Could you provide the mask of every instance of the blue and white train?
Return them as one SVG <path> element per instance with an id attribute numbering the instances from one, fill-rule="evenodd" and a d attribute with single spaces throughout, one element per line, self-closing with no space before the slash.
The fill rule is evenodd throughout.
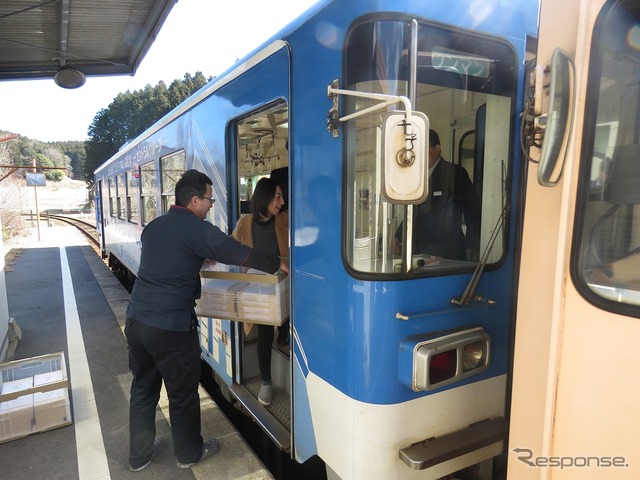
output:
<path id="1" fill-rule="evenodd" d="M 243 334 L 242 323 L 222 318 L 201 318 L 202 354 L 229 400 L 244 406 L 279 447 L 301 463 L 316 455 L 325 462 L 329 479 L 436 479 L 464 469 L 476 478 L 490 478 L 504 469 L 509 425 L 509 407 L 523 206 L 523 160 L 520 138 L 520 117 L 528 76 L 525 66 L 535 53 L 540 4 L 535 0 L 406 0 L 321 0 L 302 16 L 192 96 L 95 171 L 102 249 L 112 264 L 136 273 L 140 256 L 140 234 L 145 225 L 172 205 L 174 185 L 184 169 L 200 169 L 213 180 L 214 203 L 209 220 L 229 234 L 242 213 L 257 179 L 286 166 L 290 239 L 288 283 L 291 339 L 289 352 L 273 348 L 274 403 L 265 409 L 256 399 L 258 375 L 254 339 Z M 413 209 L 444 192 L 429 189 L 428 128 L 438 131 L 443 159 L 465 169 L 473 185 L 481 228 L 463 256 L 440 255 L 415 249 Z M 468 220 L 457 218 L 469 237 Z"/>

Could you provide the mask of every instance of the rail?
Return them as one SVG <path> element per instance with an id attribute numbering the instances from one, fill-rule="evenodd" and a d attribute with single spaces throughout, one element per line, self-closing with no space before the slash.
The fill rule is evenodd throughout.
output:
<path id="1" fill-rule="evenodd" d="M 49 219 L 58 221 L 66 223 L 71 225 L 77 228 L 82 234 L 86 236 L 88 240 L 92 243 L 94 247 L 100 247 L 100 240 L 97 233 L 95 224 L 79 219 L 63 215 L 53 214 L 47 213 L 46 216 Z"/>

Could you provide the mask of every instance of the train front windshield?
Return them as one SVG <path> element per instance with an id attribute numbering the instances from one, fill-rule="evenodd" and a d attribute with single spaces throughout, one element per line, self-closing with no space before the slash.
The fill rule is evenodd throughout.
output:
<path id="1" fill-rule="evenodd" d="M 514 114 L 517 70 L 515 53 L 507 44 L 493 39 L 414 21 L 389 19 L 364 22 L 354 27 L 348 36 L 345 63 L 346 89 L 410 97 L 414 110 L 425 113 L 436 136 L 430 135 L 429 154 L 437 163 L 431 166 L 428 198 L 421 204 L 409 206 L 387 202 L 382 195 L 382 125 L 385 113 L 378 112 L 359 117 L 346 125 L 347 206 L 345 235 L 346 257 L 350 266 L 358 272 L 388 276 L 444 274 L 472 270 L 486 248 L 494 229 L 499 228 L 501 233 L 488 256 L 489 263 L 500 261 L 506 249 L 507 231 L 502 226 L 501 216 L 508 201 L 510 161 L 511 123 Z M 344 98 L 344 109 L 347 114 L 370 106 L 371 100 Z M 410 269 L 403 264 L 409 242 L 412 250 Z"/>

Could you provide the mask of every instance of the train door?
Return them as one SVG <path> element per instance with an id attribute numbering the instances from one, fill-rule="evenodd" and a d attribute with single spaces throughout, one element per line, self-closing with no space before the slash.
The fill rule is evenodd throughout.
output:
<path id="1" fill-rule="evenodd" d="M 106 248 L 104 230 L 104 213 L 103 190 L 103 181 L 101 178 L 96 185 L 95 197 L 96 207 L 95 205 L 96 215 L 96 225 L 101 244 L 100 246 L 103 253 L 106 252 Z"/>
<path id="2" fill-rule="evenodd" d="M 288 257 L 288 142 L 288 130 L 289 112 L 287 104 L 284 100 L 278 100 L 251 112 L 234 122 L 235 152 L 234 170 L 237 174 L 237 203 L 240 216 L 253 215 L 250 232 L 243 227 L 243 232 L 257 242 L 260 216 L 260 205 L 271 200 L 264 200 L 264 190 L 255 191 L 262 186 L 261 180 L 267 178 L 282 191 L 284 201 L 277 219 L 272 219 L 271 241 L 279 236 L 278 245 L 271 244 L 269 248 L 286 249 Z M 289 321 L 283 313 L 275 322 L 278 326 L 249 321 L 237 322 L 238 354 L 238 366 L 232 390 L 243 404 L 281 449 L 287 450 L 290 444 L 291 406 L 291 388 L 289 340 Z M 262 250 L 269 249 L 264 243 L 254 243 L 252 247 Z M 268 322 L 275 321 L 267 312 Z"/>
<path id="3" fill-rule="evenodd" d="M 207 105 L 193 114 L 201 117 L 214 136 L 217 125 L 224 126 L 224 139 L 215 146 L 226 144 L 225 154 L 212 176 L 219 187 L 219 203 L 225 218 L 221 225 L 232 235 L 241 217 L 249 215 L 251 201 L 256 184 L 263 178 L 285 174 L 289 164 L 288 146 L 290 118 L 288 104 L 290 84 L 290 63 L 289 50 L 283 42 L 276 41 L 257 53 L 236 69 L 241 72 L 223 83 L 206 101 Z M 268 405 L 261 404 L 258 398 L 262 384 L 258 359 L 258 345 L 261 349 L 267 343 L 258 334 L 260 324 L 276 322 L 269 312 L 250 310 L 251 306 L 242 303 L 252 295 L 250 289 L 236 292 L 238 313 L 231 322 L 223 317 L 213 319 L 211 326 L 216 343 L 209 359 L 224 395 L 255 420 L 280 449 L 288 451 L 291 445 L 290 363 L 286 341 L 287 326 L 282 328 L 281 345 L 277 343 L 279 330 L 272 326 L 273 340 L 265 349 L 269 354 L 271 378 L 273 390 L 272 402 Z M 288 190 L 289 182 L 286 175 L 277 179 L 281 189 Z M 285 256 L 289 257 L 287 232 L 287 247 Z M 286 213 L 281 213 L 281 218 L 286 219 Z M 287 290 L 289 282 L 288 277 L 285 282 Z M 251 226 L 248 231 L 253 235 Z"/>
<path id="4" fill-rule="evenodd" d="M 527 480 L 564 479 L 637 478 L 640 459 L 635 428 L 639 418 L 638 398 L 640 387 L 634 376 L 640 366 L 637 344 L 640 333 L 640 287 L 638 270 L 640 245 L 640 54 L 640 4 L 639 0 L 579 0 L 563 2 L 542 2 L 538 55 L 540 68 L 553 63 L 560 47 L 575 65 L 575 86 L 569 75 L 551 75 L 555 98 L 550 98 L 548 116 L 559 129 L 545 132 L 541 153 L 531 149 L 540 163 L 529 163 L 515 344 L 508 477 Z M 549 178 L 544 163 L 562 174 Z M 561 19 L 574 18 L 566 28 L 557 28 Z M 562 104 L 571 106 L 564 113 Z M 544 154 L 556 151 L 550 158 Z"/>

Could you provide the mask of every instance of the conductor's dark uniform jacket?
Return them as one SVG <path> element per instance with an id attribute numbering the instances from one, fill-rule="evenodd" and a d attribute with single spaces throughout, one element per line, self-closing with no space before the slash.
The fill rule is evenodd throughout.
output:
<path id="1" fill-rule="evenodd" d="M 423 253 L 453 259 L 467 260 L 467 249 L 479 250 L 480 222 L 480 202 L 467 173 L 463 168 L 440 158 L 429 177 L 429 195 L 426 201 L 415 206 L 413 210 L 413 249 L 414 253 Z M 396 230 L 396 237 L 399 241 L 402 237 L 402 227 Z M 466 236 L 463 232 L 462 224 L 463 215 L 466 226 Z"/>
<path id="2" fill-rule="evenodd" d="M 178 206 L 172 206 L 167 214 L 156 218 L 145 227 L 141 236 L 142 250 L 139 268 L 127 311 L 127 316 L 147 325 L 164 330 L 177 331 L 187 331 L 193 328 L 195 300 L 200 297 L 201 289 L 199 273 L 205 259 L 211 259 L 222 263 L 245 266 L 274 274 L 279 269 L 280 261 L 278 257 L 265 254 L 242 245 L 227 236 L 212 224 L 197 217 L 189 209 Z"/>

